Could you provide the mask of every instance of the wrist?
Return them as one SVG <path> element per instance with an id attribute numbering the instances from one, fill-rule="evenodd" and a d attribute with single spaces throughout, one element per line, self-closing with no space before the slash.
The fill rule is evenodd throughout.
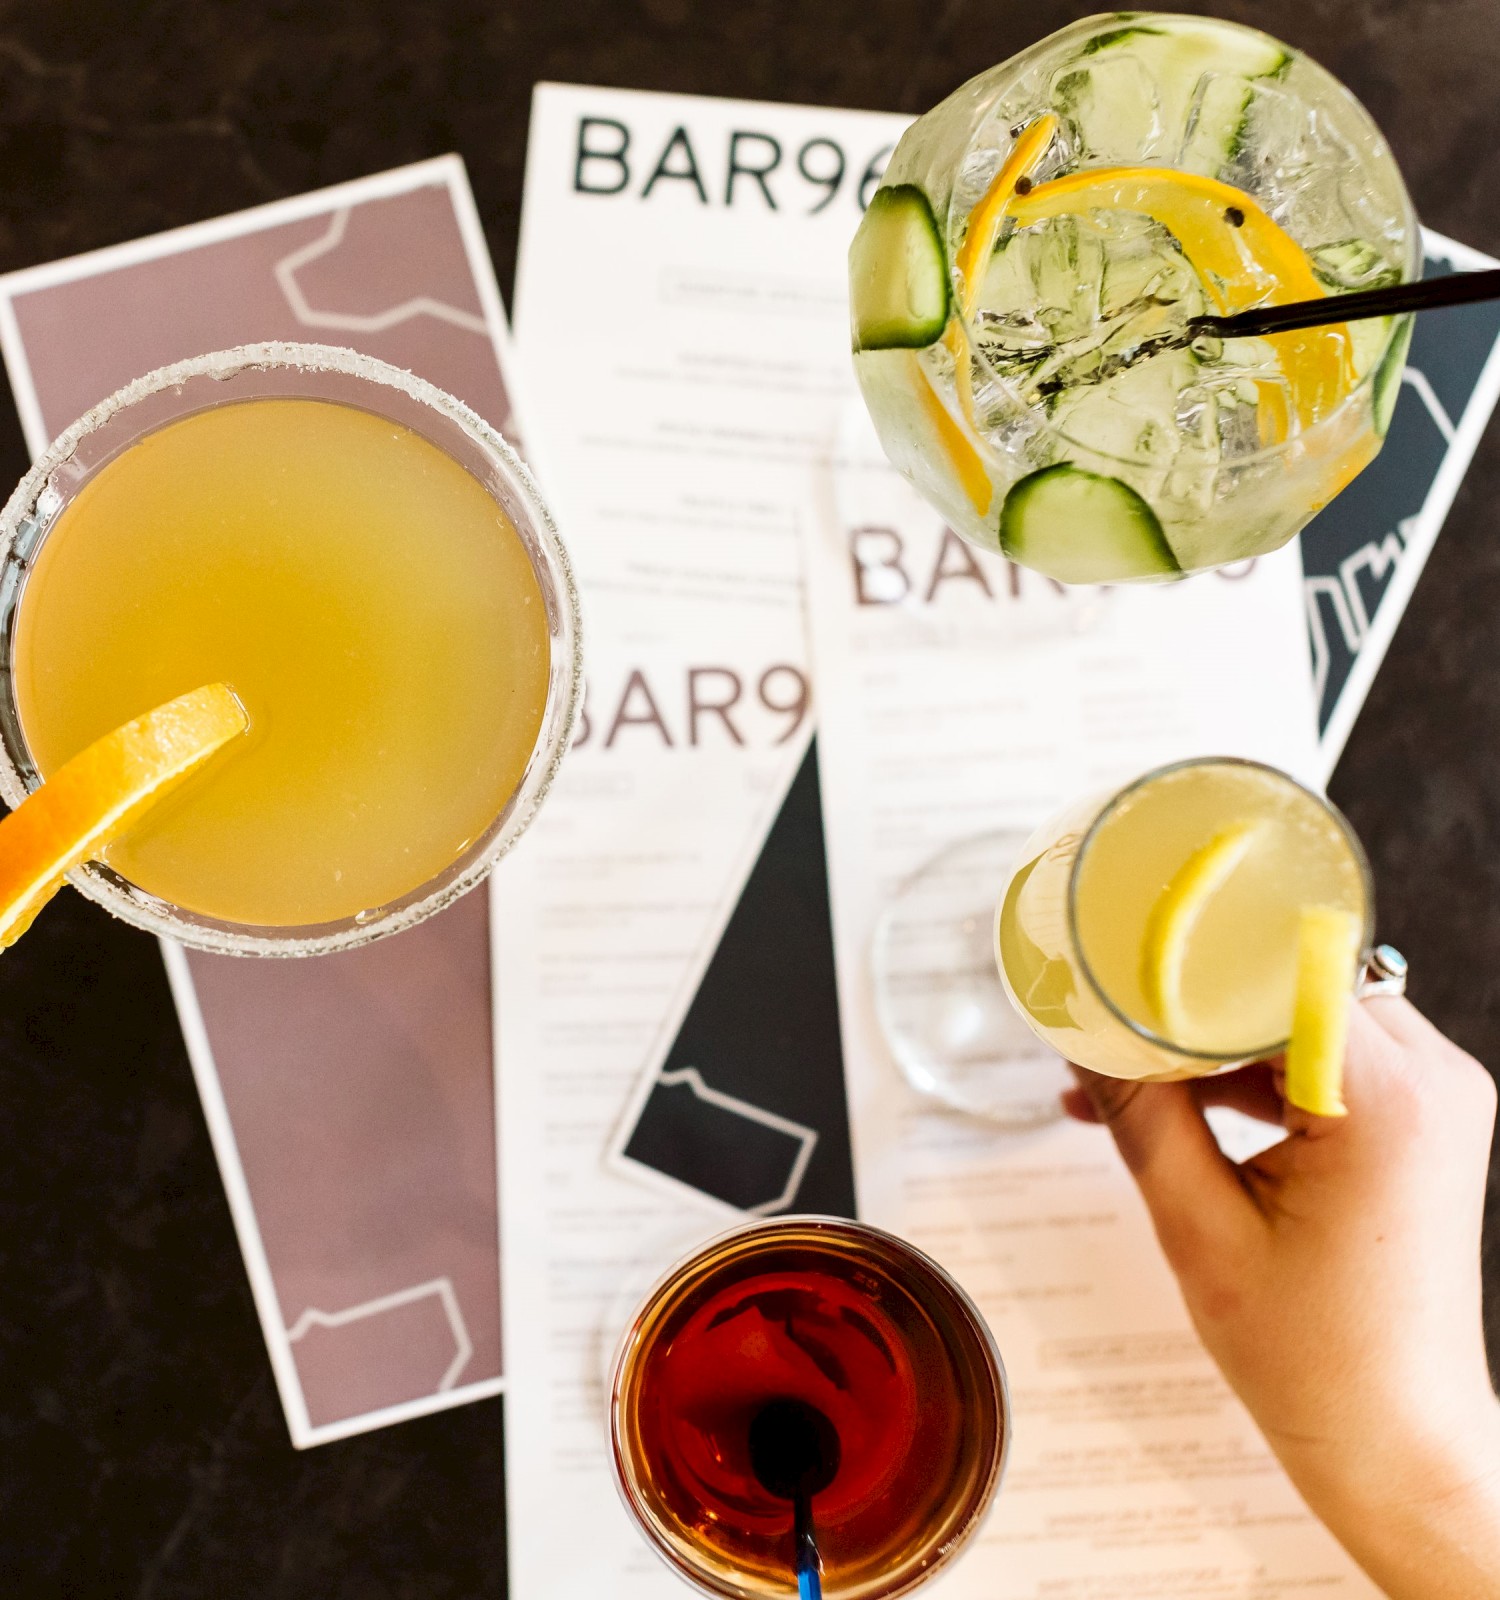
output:
<path id="1" fill-rule="evenodd" d="M 1387 1429 L 1379 1446 L 1348 1452 L 1343 1471 L 1325 1481 L 1318 1473 L 1292 1471 L 1312 1509 L 1392 1600 L 1460 1600 L 1500 1590 L 1500 1401 L 1488 1392 L 1443 1426 L 1429 1419 L 1415 1429 Z"/>

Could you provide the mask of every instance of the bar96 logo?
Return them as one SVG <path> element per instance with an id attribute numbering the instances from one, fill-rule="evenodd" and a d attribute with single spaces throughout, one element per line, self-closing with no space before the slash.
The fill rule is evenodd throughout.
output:
<path id="1" fill-rule="evenodd" d="M 681 123 L 664 135 L 645 136 L 615 116 L 581 116 L 577 124 L 572 180 L 574 193 L 603 196 L 633 194 L 642 201 L 672 193 L 703 206 L 757 205 L 770 210 L 815 216 L 842 198 L 863 212 L 879 184 L 894 146 L 888 143 L 871 152 L 848 150 L 840 140 L 822 134 L 794 142 L 767 131 L 735 128 L 723 133 L 694 132 Z"/>
<path id="2" fill-rule="evenodd" d="M 696 748 L 704 746 L 773 747 L 791 742 L 806 719 L 811 705 L 810 685 L 802 669 L 790 663 L 775 663 L 757 672 L 715 663 L 668 669 L 633 668 L 617 679 L 589 683 L 572 748 Z"/>

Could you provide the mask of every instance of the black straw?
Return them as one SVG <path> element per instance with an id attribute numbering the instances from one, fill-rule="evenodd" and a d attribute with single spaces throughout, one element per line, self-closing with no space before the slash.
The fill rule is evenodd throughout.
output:
<path id="1" fill-rule="evenodd" d="M 1269 305 L 1226 316 L 1205 315 L 1189 320 L 1189 339 L 1205 335 L 1222 338 L 1255 337 L 1348 321 L 1375 318 L 1500 298 L 1500 268 L 1482 271 L 1453 274 L 1385 287 L 1278 305 Z"/>
<path id="2" fill-rule="evenodd" d="M 1256 308 L 1230 315 L 1201 315 L 1161 334 L 1149 336 L 1134 346 L 1104 358 L 1094 370 L 1080 378 L 1053 377 L 1037 383 L 1030 398 L 1039 399 L 1065 391 L 1076 383 L 1097 384 L 1162 353 L 1187 347 L 1203 336 L 1222 339 L 1254 337 L 1500 298 L 1500 268 L 1461 273 L 1380 288 Z"/>

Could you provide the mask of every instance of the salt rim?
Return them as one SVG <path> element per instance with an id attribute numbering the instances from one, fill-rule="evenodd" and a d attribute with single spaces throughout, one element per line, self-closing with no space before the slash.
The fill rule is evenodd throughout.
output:
<path id="1" fill-rule="evenodd" d="M 492 823 L 493 838 L 459 872 L 433 890 L 422 884 L 407 897 L 373 913 L 275 935 L 201 916 L 150 896 L 99 863 L 88 863 L 66 876 L 74 888 L 128 924 L 191 948 L 222 954 L 290 958 L 346 951 L 402 931 L 446 908 L 482 881 L 528 827 L 551 786 L 571 742 L 581 708 L 583 688 L 582 623 L 579 596 L 571 559 L 528 468 L 500 433 L 461 400 L 407 370 L 344 347 L 271 340 L 210 353 L 161 367 L 136 379 L 94 406 L 61 434 L 28 471 L 0 511 L 0 566 L 11 560 L 18 530 L 37 513 L 55 516 L 60 498 L 49 482 L 54 472 L 73 457 L 79 445 L 113 417 L 155 394 L 201 377 L 221 382 L 253 370 L 333 373 L 393 389 L 450 419 L 487 453 L 529 517 L 540 566 L 559 592 L 552 639 L 569 663 L 561 687 L 552 668 L 540 733 L 519 785 Z M 30 793 L 0 722 L 0 795 L 14 808 Z M 7 669 L 0 692 L 16 729 L 21 728 L 12 675 Z M 18 606 L 19 591 L 7 606 L 6 622 Z"/>

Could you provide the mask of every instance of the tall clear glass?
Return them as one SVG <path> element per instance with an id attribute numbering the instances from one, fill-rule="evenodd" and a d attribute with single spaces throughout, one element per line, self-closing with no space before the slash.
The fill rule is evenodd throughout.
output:
<path id="1" fill-rule="evenodd" d="M 1154 770 L 1117 792 L 1077 802 L 1054 817 L 1028 842 L 999 900 L 994 925 L 996 959 L 1006 991 L 1020 1018 L 1048 1045 L 1070 1061 L 1111 1077 L 1162 1080 L 1199 1076 L 1285 1049 L 1297 948 L 1297 917 L 1302 903 L 1328 903 L 1354 914 L 1362 928 L 1360 951 L 1371 951 L 1374 928 L 1373 884 L 1366 856 L 1349 824 L 1328 801 L 1274 768 L 1235 758 L 1202 758 Z M 1193 977 L 1197 991 L 1211 998 L 1213 1021 L 1173 1022 L 1162 1017 L 1145 992 L 1143 973 L 1151 912 L 1167 885 L 1197 852 L 1231 827 L 1262 830 L 1263 840 L 1239 898 L 1221 888 L 1220 926 L 1201 932 Z M 1261 994 L 1283 996 L 1285 1003 L 1258 1009 L 1237 1002 Z"/>
<path id="2" fill-rule="evenodd" d="M 205 355 L 149 373 L 105 400 L 63 433 L 26 475 L 0 515 L 0 642 L 7 668 L 0 690 L 0 794 L 14 806 L 42 783 L 18 703 L 15 668 L 18 619 L 26 606 L 27 582 L 50 531 L 104 469 L 151 434 L 202 413 L 252 400 L 319 401 L 372 414 L 429 442 L 480 484 L 519 539 L 541 595 L 550 653 L 540 727 L 518 784 L 444 868 L 408 892 L 340 920 L 291 927 L 219 920 L 155 896 L 101 862 L 90 862 L 69 876 L 77 890 L 137 927 L 194 947 L 228 954 L 298 956 L 345 950 L 414 925 L 477 885 L 526 828 L 550 786 L 571 736 L 582 688 L 578 597 L 565 547 L 526 468 L 498 433 L 462 402 L 407 372 L 343 348 L 273 342 Z M 424 541 L 434 530 L 413 526 L 406 561 L 422 562 Z M 441 692 L 462 695 L 466 685 L 454 682 Z"/>

